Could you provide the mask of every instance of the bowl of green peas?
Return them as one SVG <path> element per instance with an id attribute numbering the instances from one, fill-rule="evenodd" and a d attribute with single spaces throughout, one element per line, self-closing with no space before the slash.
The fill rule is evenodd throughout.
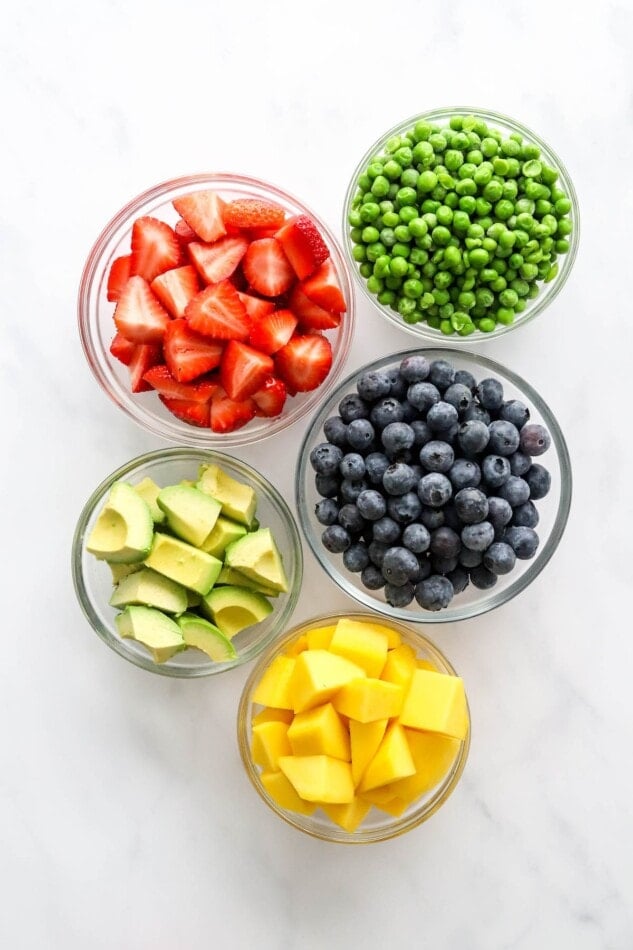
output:
<path id="1" fill-rule="evenodd" d="M 557 297 L 571 272 L 579 243 L 579 214 L 576 194 L 567 170 L 554 151 L 533 132 L 509 117 L 485 110 L 443 108 L 412 117 L 393 127 L 368 149 L 353 174 L 345 200 L 343 218 L 344 247 L 359 287 L 390 322 L 419 338 L 438 340 L 445 336 L 467 344 L 502 335 L 536 317 Z"/>

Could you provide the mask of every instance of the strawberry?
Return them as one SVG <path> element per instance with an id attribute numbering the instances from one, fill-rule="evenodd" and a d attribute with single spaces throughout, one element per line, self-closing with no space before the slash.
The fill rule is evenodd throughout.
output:
<path id="1" fill-rule="evenodd" d="M 297 317 L 301 328 L 307 330 L 326 330 L 338 327 L 341 320 L 340 314 L 331 312 L 324 309 L 311 301 L 303 292 L 299 283 L 292 290 L 289 300 L 289 307 Z"/>
<path id="2" fill-rule="evenodd" d="M 210 421 L 210 407 L 209 403 L 203 403 L 186 399 L 172 398 L 159 393 L 159 398 L 170 412 L 182 421 L 192 425 L 205 428 L 209 427 Z"/>
<path id="3" fill-rule="evenodd" d="M 133 276 L 127 282 L 116 305 L 113 317 L 117 330 L 127 339 L 135 343 L 146 344 L 160 343 L 170 319 L 169 315 L 164 309 L 153 294 L 147 282 L 140 276 Z"/>
<path id="4" fill-rule="evenodd" d="M 271 313 L 275 310 L 275 305 L 273 301 L 263 299 L 238 291 L 238 296 L 242 302 L 249 316 L 254 320 Z"/>
<path id="5" fill-rule="evenodd" d="M 288 290 L 294 281 L 295 275 L 293 270 L 280 245 L 275 238 L 263 238 L 252 242 L 249 247 L 243 259 L 242 264 L 243 273 L 253 289 L 265 296 L 276 296 Z"/>
<path id="6" fill-rule="evenodd" d="M 287 391 L 284 382 L 280 379 L 271 375 L 265 381 L 263 385 L 258 391 L 253 394 L 252 398 L 257 407 L 257 416 L 274 417 L 281 413 L 287 397 Z"/>
<path id="7" fill-rule="evenodd" d="M 220 369 L 220 380 L 229 398 L 238 401 L 244 400 L 258 390 L 263 384 L 267 376 L 272 373 L 274 365 L 271 357 L 240 342 L 232 340 L 226 345 L 222 358 Z"/>
<path id="8" fill-rule="evenodd" d="M 136 393 L 146 391 L 151 389 L 150 384 L 143 378 L 145 373 L 153 366 L 157 364 L 161 358 L 161 349 L 159 345 L 145 344 L 136 345 L 135 351 L 129 364 L 130 377 L 131 383 L 131 392 Z"/>
<path id="9" fill-rule="evenodd" d="M 193 242 L 188 245 L 188 253 L 196 269 L 206 283 L 217 283 L 230 277 L 238 266 L 248 247 L 248 241 L 243 237 L 233 237 L 227 236 L 211 244 L 204 244 Z"/>
<path id="10" fill-rule="evenodd" d="M 199 238 L 195 231 L 190 227 L 184 219 L 180 218 L 174 227 L 174 232 L 184 250 L 190 242 L 199 240 Z"/>
<path id="11" fill-rule="evenodd" d="M 178 381 L 183 383 L 188 382 L 219 366 L 224 345 L 214 341 L 193 331 L 185 319 L 172 320 L 166 329 L 163 344 L 163 352 L 165 361 L 172 376 Z"/>
<path id="12" fill-rule="evenodd" d="M 217 284 L 213 284 L 198 293 L 187 305 L 185 316 L 192 330 L 217 339 L 235 339 L 244 341 L 248 340 L 251 324 L 245 308 L 232 284 L 227 279 Z"/>
<path id="13" fill-rule="evenodd" d="M 291 311 L 280 309 L 257 320 L 252 325 L 249 341 L 252 346 L 266 354 L 273 354 L 286 345 L 292 336 L 297 325 L 297 319 Z"/>
<path id="14" fill-rule="evenodd" d="M 130 271 L 131 255 L 126 255 L 115 259 L 112 263 L 109 273 L 107 283 L 107 300 L 113 302 L 118 300 L 121 292 L 130 275 Z"/>
<path id="15" fill-rule="evenodd" d="M 126 339 L 121 333 L 117 332 L 112 340 L 110 347 L 110 354 L 128 367 L 131 362 L 138 344 L 136 344 Z"/>
<path id="16" fill-rule="evenodd" d="M 208 379 L 193 383 L 186 383 L 178 382 L 171 374 L 167 366 L 163 364 L 159 364 L 150 368 L 144 375 L 144 380 L 150 384 L 153 389 L 170 398 L 185 399 L 196 402 L 208 402 L 217 388 L 217 383 Z"/>
<path id="17" fill-rule="evenodd" d="M 255 416 L 256 406 L 251 398 L 241 401 L 236 401 L 229 398 L 220 386 L 211 399 L 210 426 L 213 431 L 219 433 L 231 432 L 245 425 Z"/>
<path id="18" fill-rule="evenodd" d="M 346 311 L 346 304 L 337 279 L 336 272 L 331 260 L 326 260 L 314 274 L 301 283 L 301 290 L 311 301 L 326 310 L 341 313 Z"/>
<path id="19" fill-rule="evenodd" d="M 225 225 L 231 225 L 241 228 L 279 228 L 285 220 L 285 213 L 283 208 L 273 203 L 256 198 L 241 198 L 228 203 L 223 210 L 223 218 Z"/>
<path id="20" fill-rule="evenodd" d="M 295 335 L 275 356 L 275 365 L 277 373 L 285 383 L 290 394 L 309 391 L 317 388 L 326 379 L 332 364 L 332 351 L 330 343 L 326 337 L 317 334 Z"/>
<path id="21" fill-rule="evenodd" d="M 188 265 L 167 271 L 154 279 L 151 283 L 151 289 L 169 313 L 176 318 L 183 316 L 187 304 L 192 297 L 196 295 L 199 289 L 199 283 L 197 273 L 192 266 Z"/>
<path id="22" fill-rule="evenodd" d="M 262 227 L 260 228 L 256 228 L 248 229 L 247 234 L 251 241 L 258 240 L 258 239 L 274 237 L 278 230 L 278 228 L 270 228 Z"/>
<path id="23" fill-rule="evenodd" d="M 214 190 L 195 192 L 174 200 L 173 205 L 176 210 L 203 242 L 213 242 L 227 233 L 222 216 L 225 203 Z"/>
<path id="24" fill-rule="evenodd" d="M 317 269 L 329 256 L 329 251 L 313 221 L 306 215 L 301 215 L 290 218 L 276 234 L 276 238 L 280 243 L 298 278 L 303 279 L 314 273 Z"/>
<path id="25" fill-rule="evenodd" d="M 146 216 L 137 219 L 133 224 L 131 240 L 131 249 L 130 274 L 142 276 L 149 284 L 160 274 L 179 265 L 182 260 L 182 253 L 180 244 L 173 230 L 164 222 L 152 217 Z"/>

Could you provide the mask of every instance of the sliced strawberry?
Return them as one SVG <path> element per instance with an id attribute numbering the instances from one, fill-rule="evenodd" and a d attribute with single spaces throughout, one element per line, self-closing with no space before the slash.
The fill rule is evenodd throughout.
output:
<path id="1" fill-rule="evenodd" d="M 220 381 L 230 399 L 240 401 L 250 396 L 262 386 L 267 376 L 272 373 L 274 365 L 271 357 L 243 343 L 233 340 L 227 344 L 223 354 L 220 369 Z"/>
<path id="2" fill-rule="evenodd" d="M 299 279 L 303 279 L 314 273 L 317 269 L 329 256 L 329 251 L 314 222 L 306 215 L 299 215 L 289 219 L 283 227 L 277 232 L 276 237 L 282 246 L 286 255 Z"/>
<path id="3" fill-rule="evenodd" d="M 188 265 L 167 271 L 153 280 L 150 286 L 156 296 L 171 315 L 177 318 L 183 316 L 187 303 L 199 292 L 199 280 L 195 269 Z"/>
<path id="4" fill-rule="evenodd" d="M 164 222 L 152 217 L 146 216 L 137 219 L 132 227 L 130 272 L 132 276 L 138 275 L 144 278 L 149 283 L 160 274 L 179 265 L 182 261 L 182 252 L 180 244 L 173 230 Z"/>
<path id="5" fill-rule="evenodd" d="M 262 317 L 254 322 L 251 329 L 249 343 L 255 348 L 266 354 L 273 354 L 282 348 L 291 338 L 297 326 L 297 319 L 291 311 L 281 309 Z"/>
<path id="6" fill-rule="evenodd" d="M 173 205 L 176 210 L 185 221 L 204 242 L 212 242 L 226 234 L 226 230 L 222 215 L 225 203 L 214 190 L 204 190 L 185 195 L 173 201 Z"/>
<path id="7" fill-rule="evenodd" d="M 279 415 L 281 413 L 287 397 L 287 390 L 285 384 L 281 379 L 271 375 L 266 380 L 261 388 L 253 394 L 252 398 L 257 407 L 257 415 L 272 417 Z"/>
<path id="8" fill-rule="evenodd" d="M 263 299 L 238 291 L 238 295 L 244 306 L 249 316 L 254 320 L 271 313 L 275 310 L 275 305 L 273 301 Z"/>
<path id="9" fill-rule="evenodd" d="M 256 414 L 256 405 L 251 398 L 241 401 L 236 401 L 229 398 L 220 386 L 211 399 L 210 426 L 213 431 L 219 433 L 226 433 L 231 432 L 246 425 Z"/>
<path id="10" fill-rule="evenodd" d="M 185 249 L 190 242 L 199 240 L 199 238 L 195 231 L 190 227 L 184 219 L 180 218 L 174 227 L 174 231 L 181 245 Z"/>
<path id="11" fill-rule="evenodd" d="M 116 305 L 113 317 L 117 330 L 127 339 L 135 343 L 145 344 L 160 343 L 170 319 L 169 315 L 161 305 L 152 292 L 146 280 L 139 276 L 133 276 L 127 282 Z"/>
<path id="12" fill-rule="evenodd" d="M 192 330 L 185 319 L 172 320 L 166 329 L 163 344 L 164 359 L 172 376 L 180 382 L 188 382 L 219 366 L 223 349 L 223 344 L 212 340 Z"/>
<path id="13" fill-rule="evenodd" d="M 189 424 L 200 427 L 208 428 L 210 423 L 210 404 L 198 402 L 192 400 L 167 397 L 163 394 L 159 394 L 160 399 L 169 411 L 179 419 Z"/>
<path id="14" fill-rule="evenodd" d="M 188 252 L 195 267 L 206 283 L 218 283 L 230 277 L 236 269 L 245 254 L 248 247 L 248 241 L 242 236 L 235 237 L 227 236 L 212 244 L 190 243 L 188 247 Z"/>
<path id="15" fill-rule="evenodd" d="M 263 227 L 259 228 L 247 229 L 247 234 L 251 241 L 266 238 L 274 237 L 277 232 L 278 228 L 268 228 Z"/>
<path id="16" fill-rule="evenodd" d="M 115 259 L 112 263 L 109 273 L 107 283 L 107 297 L 108 301 L 117 301 L 124 286 L 130 276 L 131 255 L 126 255 Z"/>
<path id="17" fill-rule="evenodd" d="M 117 332 L 112 341 L 110 347 L 110 354 L 125 365 L 129 366 L 138 345 L 126 339 L 121 333 Z"/>
<path id="18" fill-rule="evenodd" d="M 345 300 L 338 282 L 335 269 L 330 259 L 326 260 L 313 275 L 302 282 L 301 287 L 302 293 L 319 306 L 326 310 L 338 313 L 345 312 L 346 308 Z"/>
<path id="19" fill-rule="evenodd" d="M 137 393 L 150 390 L 152 388 L 148 382 L 143 378 L 146 372 L 160 361 L 161 357 L 161 347 L 157 345 L 147 344 L 136 345 L 135 351 L 129 365 L 131 388 L 132 393 Z"/>
<path id="20" fill-rule="evenodd" d="M 233 339 L 247 341 L 250 333 L 251 321 L 242 302 L 230 281 L 226 280 L 220 283 L 211 285 L 200 292 L 189 302 L 184 315 L 192 329 L 207 336 L 222 340 Z"/>
<path id="21" fill-rule="evenodd" d="M 283 208 L 276 204 L 256 198 L 242 198 L 228 203 L 223 210 L 223 219 L 225 224 L 243 228 L 280 228 L 285 219 L 285 213 Z"/>
<path id="22" fill-rule="evenodd" d="M 288 290 L 294 281 L 295 274 L 280 245 L 275 238 L 264 238 L 252 242 L 249 247 L 243 259 L 242 264 L 243 273 L 253 289 L 265 296 L 276 296 Z"/>
<path id="23" fill-rule="evenodd" d="M 209 380 L 202 380 L 196 383 L 186 383 L 178 382 L 171 374 L 167 366 L 163 364 L 158 364 L 149 369 L 143 377 L 153 388 L 163 395 L 170 398 L 185 399 L 197 402 L 208 402 L 217 388 L 217 383 Z"/>
<path id="24" fill-rule="evenodd" d="M 299 283 L 292 290 L 289 300 L 289 307 L 297 317 L 301 328 L 307 330 L 326 330 L 338 327 L 341 320 L 341 314 L 327 311 L 310 300 L 303 292 Z"/>
<path id="25" fill-rule="evenodd" d="M 316 334 L 294 336 L 285 347 L 278 352 L 275 357 L 276 372 L 282 378 L 291 394 L 313 390 L 320 386 L 329 373 L 332 363 L 332 349 L 329 341 L 326 337 Z"/>

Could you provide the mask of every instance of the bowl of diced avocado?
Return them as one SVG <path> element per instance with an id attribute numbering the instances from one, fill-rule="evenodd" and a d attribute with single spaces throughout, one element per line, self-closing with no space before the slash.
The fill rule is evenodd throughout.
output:
<path id="1" fill-rule="evenodd" d="M 253 659 L 285 628 L 294 609 L 302 580 L 302 553 L 297 527 L 288 507 L 273 485 L 252 467 L 221 452 L 169 448 L 137 457 L 110 474 L 94 491 L 81 512 L 73 540 L 72 565 L 75 590 L 84 615 L 101 639 L 120 655 L 143 669 L 169 676 L 196 677 L 220 673 Z"/>

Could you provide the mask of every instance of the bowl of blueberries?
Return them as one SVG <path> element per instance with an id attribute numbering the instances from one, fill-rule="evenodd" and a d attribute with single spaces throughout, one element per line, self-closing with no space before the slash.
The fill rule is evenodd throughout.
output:
<path id="1" fill-rule="evenodd" d="M 296 500 L 301 526 L 311 549 L 329 576 L 348 594 L 372 610 L 407 621 L 448 622 L 476 616 L 505 603 L 528 586 L 553 556 L 567 524 L 572 492 L 571 464 L 563 434 L 548 404 L 525 380 L 499 363 L 475 353 L 439 348 L 411 350 L 389 355 L 364 366 L 340 383 L 313 419 L 302 444 L 296 478 Z"/>

